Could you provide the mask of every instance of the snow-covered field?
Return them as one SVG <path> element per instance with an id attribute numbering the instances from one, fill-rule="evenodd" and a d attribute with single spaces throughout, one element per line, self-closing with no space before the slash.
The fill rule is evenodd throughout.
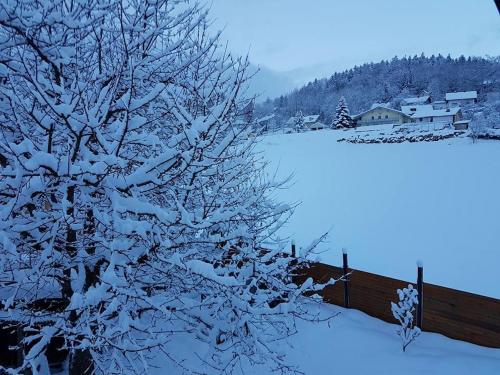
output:
<path id="1" fill-rule="evenodd" d="M 389 144 L 353 144 L 336 142 L 338 138 L 349 136 L 350 131 L 334 131 L 326 130 L 296 134 L 264 136 L 259 147 L 270 162 L 270 172 L 278 171 L 278 177 L 293 174 L 293 185 L 277 194 L 285 202 L 301 202 L 290 222 L 281 231 L 280 236 L 294 238 L 299 246 L 305 246 L 326 231 L 330 230 L 329 240 L 321 246 L 321 261 L 339 265 L 343 246 L 348 249 L 350 265 L 355 268 L 411 281 L 416 279 L 416 260 L 424 261 L 424 278 L 427 282 L 489 296 L 500 298 L 500 142 L 486 141 L 473 144 L 468 137 L 436 142 Z"/>
<path id="2" fill-rule="evenodd" d="M 402 352 L 399 338 L 396 334 L 397 326 L 386 323 L 355 310 L 346 310 L 332 305 L 314 306 L 310 307 L 316 309 L 323 316 L 330 316 L 340 311 L 340 315 L 327 322 L 318 323 L 298 322 L 298 333 L 290 338 L 288 343 L 282 343 L 282 352 L 286 353 L 289 364 L 298 365 L 301 371 L 308 375 L 355 374 L 392 374 L 419 375 L 423 374 L 486 375 L 498 374 L 500 359 L 500 350 L 486 348 L 459 341 L 449 339 L 441 335 L 423 332 L 408 348 L 406 353 Z M 173 346 L 178 354 L 187 360 L 183 363 L 197 366 L 204 371 L 211 373 L 203 363 L 205 353 L 202 346 L 191 345 L 187 342 L 179 344 L 177 341 Z M 152 373 L 156 375 L 171 374 L 183 374 L 183 370 L 164 361 L 159 356 L 158 361 L 163 364 Z M 270 373 L 257 366 L 244 365 L 241 369 L 237 368 L 234 373 L 243 373 L 247 375 L 262 375 Z"/>

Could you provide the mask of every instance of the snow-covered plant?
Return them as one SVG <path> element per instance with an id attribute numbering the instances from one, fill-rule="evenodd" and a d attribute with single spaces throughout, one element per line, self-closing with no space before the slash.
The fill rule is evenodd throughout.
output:
<path id="1" fill-rule="evenodd" d="M 52 338 L 62 338 L 69 353 L 69 374 L 122 374 L 147 372 L 150 357 L 164 353 L 164 358 L 181 365 L 171 344 L 178 335 L 187 335 L 211 348 L 205 359 L 215 373 L 228 373 L 243 360 L 269 364 L 280 370 L 288 369 L 283 357 L 273 349 L 277 339 L 285 337 L 294 331 L 293 316 L 302 316 L 300 297 L 310 282 L 298 288 L 287 275 L 288 260 L 277 253 L 258 250 L 262 241 L 269 238 L 291 213 L 288 206 L 275 203 L 269 198 L 278 184 L 267 180 L 249 137 L 250 127 L 236 123 L 236 115 L 250 103 L 245 97 L 247 60 L 234 58 L 221 48 L 218 36 L 209 36 L 206 11 L 195 2 L 176 0 L 3 0 L 0 6 L 0 293 L 4 309 L 26 334 L 23 343 L 28 349 L 19 370 L 30 369 L 35 373 L 47 368 L 45 352 Z"/>
<path id="2" fill-rule="evenodd" d="M 338 105 L 336 109 L 336 114 L 333 121 L 332 128 L 337 129 L 350 128 L 354 126 L 354 123 L 350 114 L 345 98 L 342 96 L 339 100 Z"/>
<path id="3" fill-rule="evenodd" d="M 403 353 L 409 344 L 414 341 L 416 337 L 420 334 L 420 329 L 415 324 L 414 316 L 418 302 L 418 291 L 412 287 L 414 286 L 409 283 L 408 288 L 398 289 L 397 292 L 399 299 L 398 303 L 391 302 L 391 308 L 393 315 L 398 321 L 401 324 L 397 334 L 401 337 Z"/>

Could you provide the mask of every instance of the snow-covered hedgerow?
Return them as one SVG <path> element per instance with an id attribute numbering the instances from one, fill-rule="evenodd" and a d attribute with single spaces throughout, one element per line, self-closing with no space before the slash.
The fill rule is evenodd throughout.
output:
<path id="1" fill-rule="evenodd" d="M 161 353 L 166 343 L 182 333 L 192 335 L 212 348 L 206 362 L 217 373 L 230 373 L 240 360 L 271 363 L 277 369 L 288 370 L 283 357 L 274 351 L 274 341 L 291 333 L 295 327 L 289 317 L 301 314 L 297 300 L 308 283 L 299 289 L 284 275 L 287 259 L 254 251 L 289 216 L 290 208 L 268 199 L 276 184 L 265 179 L 248 134 L 250 127 L 236 122 L 235 115 L 249 103 L 244 98 L 247 61 L 233 58 L 220 47 L 218 37 L 209 36 L 206 11 L 190 1 L 94 0 L 76 1 L 4 0 L 0 8 L 0 286 L 5 316 L 19 322 L 25 333 L 24 345 L 32 342 L 19 369 L 31 368 L 34 373 L 47 369 L 44 353 L 51 338 L 62 337 L 69 352 L 69 372 L 73 374 L 105 373 L 110 374 L 141 373 L 147 372 L 150 352 Z M 165 357 L 177 362 L 174 354 L 165 352 Z"/>

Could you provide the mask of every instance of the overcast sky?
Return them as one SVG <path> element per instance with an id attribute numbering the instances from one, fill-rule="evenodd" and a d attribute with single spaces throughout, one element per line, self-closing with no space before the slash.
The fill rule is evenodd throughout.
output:
<path id="1" fill-rule="evenodd" d="M 500 17 L 492 0 L 385 0 L 381 1 L 367 0 L 210 0 L 212 4 L 211 16 L 216 19 L 216 28 L 224 28 L 224 38 L 228 40 L 231 49 L 240 54 L 249 52 L 252 63 L 280 72 L 299 69 L 316 70 L 318 77 L 362 63 L 389 59 L 395 55 L 433 54 L 470 55 L 500 55 Z"/>

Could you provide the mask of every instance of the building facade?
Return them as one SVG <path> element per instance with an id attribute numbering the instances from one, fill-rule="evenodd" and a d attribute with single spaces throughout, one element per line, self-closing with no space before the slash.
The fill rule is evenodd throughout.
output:
<path id="1" fill-rule="evenodd" d="M 381 125 L 382 124 L 400 124 L 405 123 L 410 121 L 410 117 L 401 111 L 381 106 L 377 106 L 367 111 L 361 113 L 352 117 L 357 126 Z"/>
<path id="2" fill-rule="evenodd" d="M 458 107 L 470 105 L 477 103 L 477 91 L 467 91 L 465 92 L 458 92 L 446 93 L 445 100 L 448 108 Z"/>

